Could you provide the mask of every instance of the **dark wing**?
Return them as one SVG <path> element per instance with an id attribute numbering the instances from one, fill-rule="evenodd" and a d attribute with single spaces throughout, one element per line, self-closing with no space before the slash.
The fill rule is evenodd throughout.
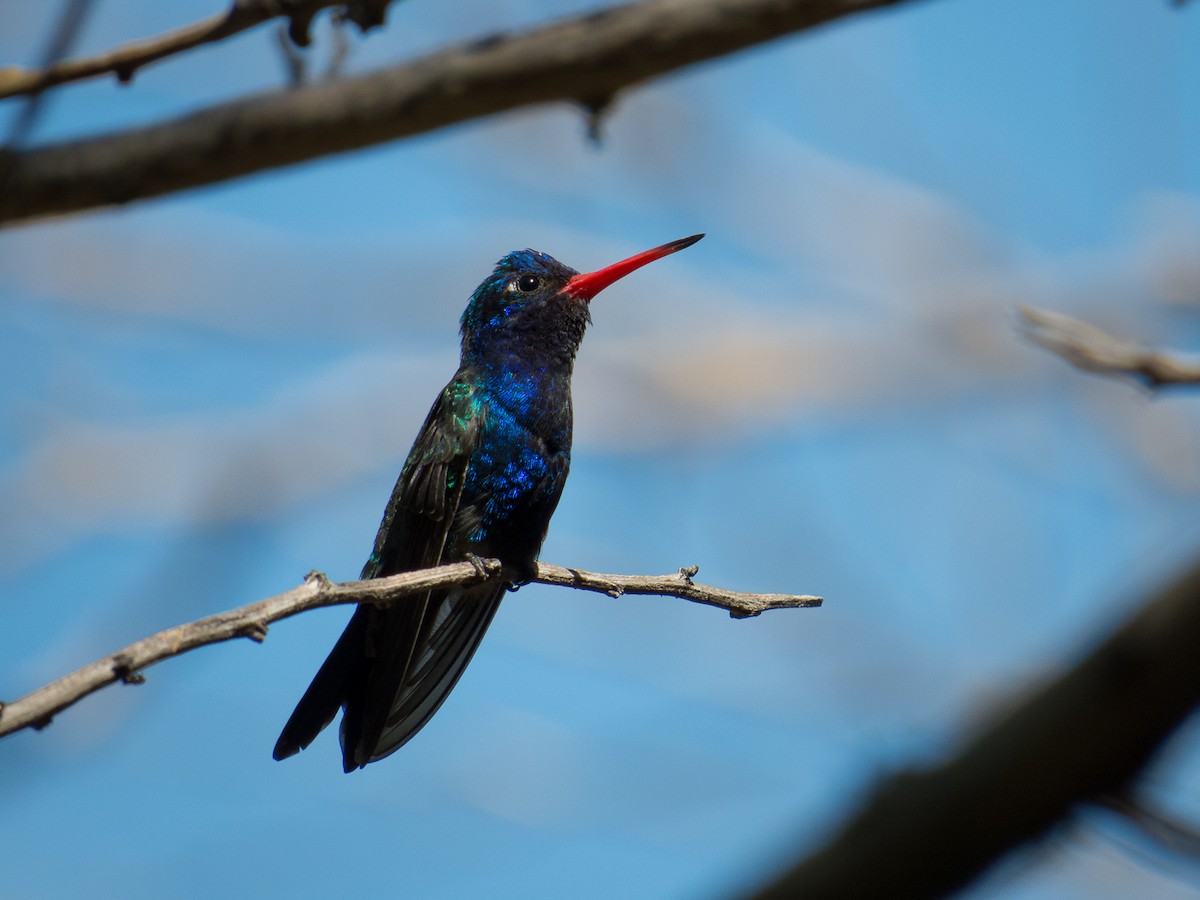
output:
<path id="1" fill-rule="evenodd" d="M 344 711 L 341 734 L 346 772 L 393 752 L 419 730 L 442 703 L 471 658 L 504 592 L 503 586 L 482 585 L 472 590 L 428 593 L 383 609 L 361 604 L 286 725 L 275 748 L 275 758 L 282 759 L 307 746 L 332 719 L 340 706 Z M 442 562 L 486 409 L 478 407 L 471 386 L 455 378 L 434 404 L 398 479 L 362 578 L 373 578 L 436 565 Z"/>

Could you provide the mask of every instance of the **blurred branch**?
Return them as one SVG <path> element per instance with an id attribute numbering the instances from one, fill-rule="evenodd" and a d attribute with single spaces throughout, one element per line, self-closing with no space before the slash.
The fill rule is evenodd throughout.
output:
<path id="1" fill-rule="evenodd" d="M 41 88 L 33 88 L 21 109 L 13 116 L 7 138 L 0 150 L 0 197 L 4 193 L 14 158 L 32 133 L 45 100 Z M 81 30 L 91 7 L 91 0 L 64 0 L 60 16 L 43 52 L 41 62 L 42 68 L 50 68 L 69 52 Z"/>
<path id="2" fill-rule="evenodd" d="M 319 607 L 355 603 L 389 604 L 432 589 L 507 577 L 500 562 L 492 558 L 440 566 L 367 581 L 330 583 L 322 573 L 313 572 L 296 588 L 256 603 L 156 633 L 57 680 L 16 701 L 0 705 L 0 736 L 29 727 L 40 729 L 48 725 L 54 715 L 92 693 L 115 682 L 142 683 L 141 669 L 205 645 L 243 637 L 263 642 L 270 623 Z M 768 609 L 820 607 L 822 598 L 804 595 L 752 594 L 729 591 L 693 582 L 696 566 L 663 576 L 606 575 L 539 563 L 536 582 L 604 593 L 617 598 L 625 594 L 671 596 L 728 610 L 733 618 L 753 617 Z"/>
<path id="3" fill-rule="evenodd" d="M 1152 808 L 1143 800 L 1128 793 L 1101 798 L 1098 804 L 1118 814 L 1140 831 L 1142 835 L 1163 850 L 1193 862 L 1200 861 L 1200 833 L 1194 825 L 1180 820 L 1160 810 Z"/>
<path id="4" fill-rule="evenodd" d="M 263 94 L 213 106 L 180 118 L 100 136 L 32 148 L 14 157 L 10 181 L 0 201 L 0 223 L 123 203 L 208 184 L 438 129 L 449 125 L 529 105 L 567 100 L 593 111 L 604 110 L 620 89 L 695 63 L 721 56 L 854 13 L 914 0 L 648 0 L 571 18 L 515 35 L 498 34 L 367 75 L 304 88 Z"/>
<path id="5" fill-rule="evenodd" d="M 830 842 L 755 895 L 758 900 L 793 898 L 888 897 L 938 897 L 967 885 L 1011 849 L 1041 836 L 1080 804 L 1118 793 L 1136 777 L 1166 739 L 1200 703 L 1200 569 L 1199 564 L 1160 593 L 1077 664 L 1001 716 L 949 761 L 932 769 L 913 769 L 890 776 Z"/>
<path id="6" fill-rule="evenodd" d="M 12 66 L 0 68 L 0 99 L 37 92 L 66 83 L 113 73 L 121 83 L 129 83 L 139 68 L 208 43 L 218 42 L 275 18 L 288 18 L 288 35 L 297 45 L 306 46 L 310 43 L 309 28 L 313 17 L 323 9 L 332 6 L 349 6 L 344 0 L 235 0 L 224 13 L 151 38 L 135 41 L 94 56 L 62 61 L 33 70 Z"/>
<path id="7" fill-rule="evenodd" d="M 1152 388 L 1170 384 L 1200 384 L 1200 364 L 1186 362 L 1147 348 L 1135 342 L 1113 336 L 1094 325 L 1062 314 L 1022 306 L 1018 310 L 1022 332 L 1033 342 L 1060 356 L 1080 369 L 1108 375 L 1128 376 L 1141 380 Z"/>

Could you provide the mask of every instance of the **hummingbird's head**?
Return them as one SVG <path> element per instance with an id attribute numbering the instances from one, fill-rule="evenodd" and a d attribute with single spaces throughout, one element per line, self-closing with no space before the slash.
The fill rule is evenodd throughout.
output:
<path id="1" fill-rule="evenodd" d="M 590 320 L 590 300 L 603 289 L 641 266 L 700 241 L 702 234 L 669 243 L 592 272 L 582 274 L 546 254 L 530 249 L 510 252 L 500 260 L 492 273 L 474 292 L 461 319 L 464 359 L 509 364 L 515 359 L 572 361 Z"/>
<path id="2" fill-rule="evenodd" d="M 508 253 L 500 260 L 491 274 L 474 292 L 461 319 L 464 359 L 510 366 L 518 359 L 540 360 L 546 357 L 573 359 L 590 318 L 588 302 L 564 293 L 564 288 L 578 272 L 546 254 L 527 249 Z"/>
<path id="3" fill-rule="evenodd" d="M 546 254 L 530 249 L 509 252 L 497 264 L 490 276 L 475 290 L 461 319 L 461 328 L 464 338 L 489 330 L 510 328 L 546 314 L 570 279 L 579 273 Z"/>

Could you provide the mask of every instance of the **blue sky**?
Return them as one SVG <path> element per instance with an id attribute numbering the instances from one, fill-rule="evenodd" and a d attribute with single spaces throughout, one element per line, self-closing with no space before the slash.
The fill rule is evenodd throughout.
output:
<path id="1" fill-rule="evenodd" d="M 341 773 L 334 733 L 283 765 L 269 758 L 277 732 L 348 615 L 326 610 L 274 626 L 266 643 L 211 647 L 151 669 L 145 687 L 108 689 L 59 716 L 50 729 L 0 741 L 0 831 L 7 898 L 209 896 L 234 884 L 245 896 L 315 897 L 389 889 L 411 897 L 714 897 L 749 884 L 796 846 L 813 846 L 879 772 L 944 754 L 995 706 L 1071 659 L 1200 544 L 1200 400 L 1081 375 L 1020 340 L 1012 309 L 1024 302 L 1086 317 L 1123 334 L 1193 352 L 1200 348 L 1200 16 L 1155 0 L 940 0 L 873 14 L 677 74 L 622 97 L 593 147 L 577 110 L 552 106 L 132 207 L 0 233 L 0 579 L 0 696 L 14 697 L 152 631 L 282 591 L 316 567 L 341 580 L 358 574 L 399 466 L 434 394 L 455 369 L 457 319 L 469 293 L 505 251 L 532 245 L 582 270 L 699 230 L 707 240 L 616 285 L 598 299 L 575 375 L 577 437 L 571 478 L 542 556 L 546 561 L 603 571 L 662 572 L 699 562 L 702 580 L 740 589 L 823 593 L 826 607 L 739 621 L 671 599 L 610 599 L 532 586 L 508 598 L 469 672 L 431 725 L 399 754 L 350 777 Z M 266 31 L 141 72 L 130 89 L 102 82 L 59 91 L 39 126 L 38 140 L 135 123 L 280 83 L 282 68 Z M 1122 849 L 1132 838 L 1093 815 L 1082 828 L 1011 860 L 973 894 L 999 898 L 1188 896 L 1197 874 Z M 591 6 L 584 3 L 409 3 L 395 6 L 387 31 L 353 41 L 352 72 L 450 42 Z M 212 13 L 204 2 L 99 1 L 81 48 L 97 50 Z M 1146 781 L 1153 798 L 1200 817 L 1200 746 L 1190 731 Z M 49 14 L 10 4 L 0 11 L 0 61 L 31 63 Z M 320 28 L 313 65 L 328 57 L 329 31 Z"/>

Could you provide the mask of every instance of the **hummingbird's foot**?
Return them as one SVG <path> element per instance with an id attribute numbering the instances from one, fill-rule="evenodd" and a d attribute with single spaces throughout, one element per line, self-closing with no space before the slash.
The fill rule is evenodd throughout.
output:
<path id="1" fill-rule="evenodd" d="M 465 554 L 465 561 L 469 562 L 475 569 L 481 580 L 485 580 L 490 577 L 493 573 L 482 558 L 473 553 L 469 552 Z"/>
<path id="2" fill-rule="evenodd" d="M 507 585 L 508 590 L 516 592 L 523 586 L 536 580 L 538 571 L 536 560 L 517 563 L 505 563 L 506 574 L 512 576 Z"/>

